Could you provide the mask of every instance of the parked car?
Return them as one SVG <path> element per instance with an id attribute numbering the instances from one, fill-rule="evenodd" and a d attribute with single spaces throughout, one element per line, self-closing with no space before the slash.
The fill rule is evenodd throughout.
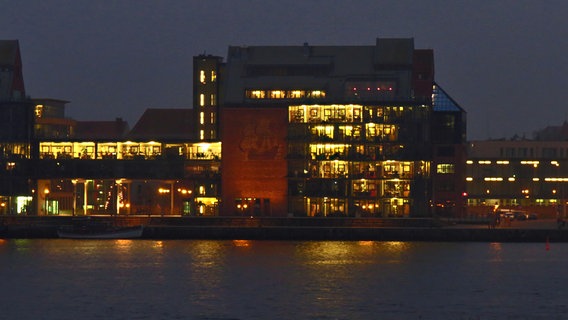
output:
<path id="1" fill-rule="evenodd" d="M 513 220 L 514 218 L 514 213 L 512 212 L 504 212 L 500 213 L 500 215 L 501 220 L 502 219 L 506 219 Z"/>
<path id="2" fill-rule="evenodd" d="M 528 214 L 525 212 L 519 211 L 515 211 L 514 214 L 514 219 L 516 220 L 523 221 L 528 219 Z"/>

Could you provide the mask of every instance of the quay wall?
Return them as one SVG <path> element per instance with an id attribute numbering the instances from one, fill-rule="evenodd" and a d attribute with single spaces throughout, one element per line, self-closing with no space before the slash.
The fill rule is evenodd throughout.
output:
<path id="1" fill-rule="evenodd" d="M 551 229 L 502 228 L 490 229 L 484 225 L 475 225 L 451 226 L 432 219 L 348 219 L 342 218 L 334 219 L 324 218 L 320 219 L 302 218 L 214 218 L 132 217 L 117 218 L 109 217 L 90 217 L 89 219 L 105 221 L 124 226 L 141 224 L 145 226 L 143 235 L 143 239 L 189 239 L 274 240 L 316 240 L 361 241 L 369 240 L 382 241 L 439 241 L 443 242 L 460 241 L 503 242 L 568 242 L 568 230 Z M 5 238 L 57 238 L 57 230 L 62 227 L 71 225 L 75 218 L 71 217 L 0 217 L 1 226 L 0 237 Z"/>

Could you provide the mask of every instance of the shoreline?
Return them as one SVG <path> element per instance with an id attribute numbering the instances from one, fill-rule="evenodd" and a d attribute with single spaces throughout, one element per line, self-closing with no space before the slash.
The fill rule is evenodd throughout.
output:
<path id="1" fill-rule="evenodd" d="M 144 225 L 143 239 L 157 240 L 162 239 L 244 240 L 313 241 L 421 241 L 456 242 L 568 242 L 568 230 L 558 229 L 554 220 L 525 221 L 516 221 L 509 225 L 490 229 L 483 221 L 477 220 L 458 223 L 425 218 L 407 219 L 347 218 L 290 218 L 246 217 L 113 217 L 100 217 L 90 216 L 81 218 L 101 222 L 109 222 L 118 223 L 122 226 Z M 5 239 L 58 238 L 57 231 L 61 227 L 70 225 L 77 217 L 64 216 L 50 217 L 5 217 L 0 217 L 1 224 L 0 237 Z"/>

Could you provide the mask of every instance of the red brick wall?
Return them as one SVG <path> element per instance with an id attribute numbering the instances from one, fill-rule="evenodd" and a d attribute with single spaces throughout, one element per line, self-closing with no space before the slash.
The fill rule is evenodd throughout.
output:
<path id="1" fill-rule="evenodd" d="M 287 215 L 287 164 L 286 159 L 287 147 L 286 143 L 287 127 L 287 110 L 283 108 L 230 108 L 226 107 L 221 109 L 222 157 L 222 201 L 220 215 L 234 215 L 240 213 L 236 208 L 235 198 L 254 198 L 261 199 L 260 215 L 283 216 Z M 253 208 L 249 205 L 247 214 L 253 214 Z M 265 199 L 269 199 L 268 203 Z"/>

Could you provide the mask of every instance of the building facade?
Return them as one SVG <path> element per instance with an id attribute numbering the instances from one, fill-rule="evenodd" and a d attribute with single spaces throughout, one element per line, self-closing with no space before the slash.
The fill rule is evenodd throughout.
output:
<path id="1" fill-rule="evenodd" d="M 76 121 L 65 117 L 65 101 L 54 99 L 25 100 L 26 108 L 16 107 L 11 97 L 9 112 L 18 112 L 18 132 L 6 131 L 2 144 L 4 154 L 20 154 L 21 162 L 5 161 L 1 172 L 4 213 L 49 215 L 56 214 L 84 215 L 103 214 L 344 217 L 425 217 L 435 215 L 459 216 L 465 209 L 465 113 L 434 80 L 434 56 L 432 50 L 414 48 L 414 39 L 377 39 L 375 44 L 367 46 L 265 46 L 229 47 L 227 58 L 205 55 L 193 56 L 193 107 L 184 109 L 148 109 L 131 130 L 120 119 L 103 123 Z M 19 55 L 13 55 L 12 68 L 19 65 Z M 24 90 L 13 90 L 13 97 Z"/>
<path id="2" fill-rule="evenodd" d="M 221 195 L 224 213 L 231 214 L 242 212 L 267 215 L 322 216 L 415 217 L 437 214 L 457 215 L 465 210 L 463 163 L 465 159 L 465 113 L 441 88 L 435 91 L 433 51 L 415 49 L 413 39 L 378 39 L 373 46 L 266 46 L 230 47 L 226 64 L 221 75 L 221 139 L 223 146 L 223 179 Z M 445 108 L 447 101 L 452 101 L 451 108 Z M 437 99 L 441 107 L 434 107 Z"/>
<path id="3" fill-rule="evenodd" d="M 22 207 L 32 200 L 31 189 L 29 185 L 30 174 L 34 168 L 32 160 L 33 120 L 33 102 L 27 97 L 24 84 L 19 44 L 17 40 L 0 40 L 0 214 L 15 214 L 17 202 Z"/>
<path id="4" fill-rule="evenodd" d="M 468 158 L 466 164 L 467 171 L 466 175 L 468 206 L 469 213 L 473 215 L 483 215 L 494 210 L 520 210 L 530 213 L 535 213 L 543 217 L 552 218 L 558 216 L 566 217 L 566 211 L 568 196 L 568 141 L 546 141 L 521 139 L 517 140 L 502 140 L 473 141 L 468 144 Z"/>

